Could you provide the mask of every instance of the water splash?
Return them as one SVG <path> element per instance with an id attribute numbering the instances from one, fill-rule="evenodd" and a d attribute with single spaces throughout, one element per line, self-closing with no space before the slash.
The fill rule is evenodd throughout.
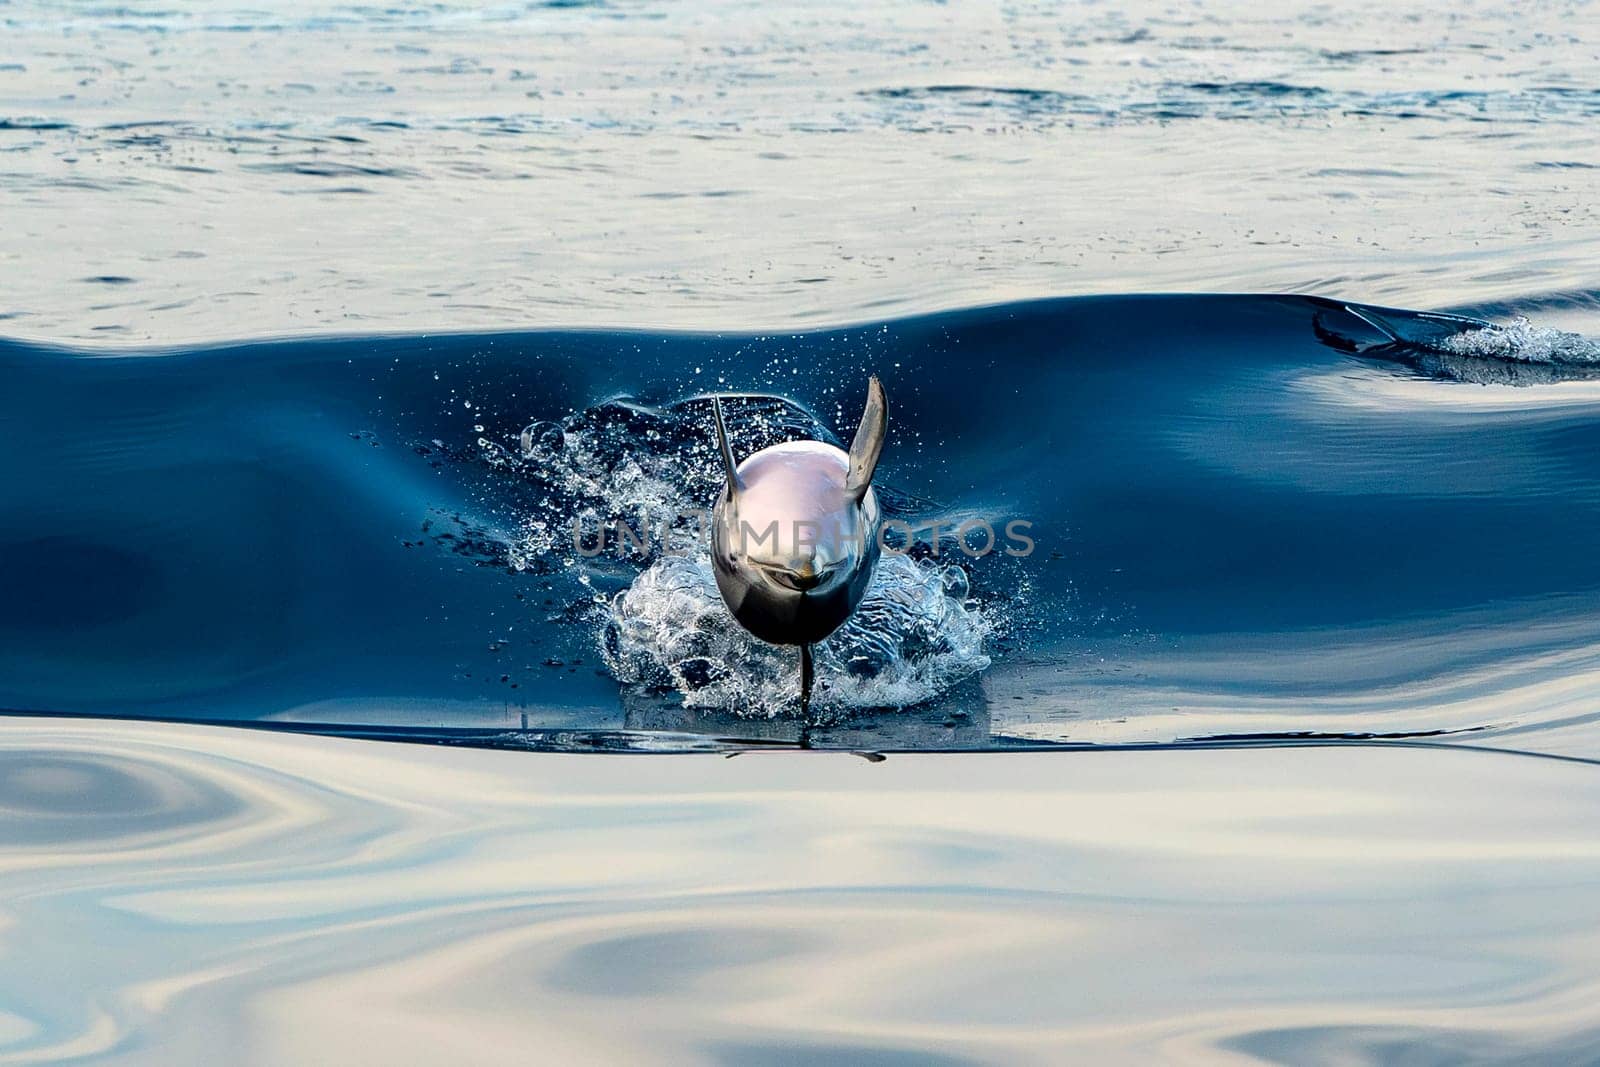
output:
<path id="1" fill-rule="evenodd" d="M 695 514 L 714 498 L 721 476 L 720 460 L 713 446 L 710 399 L 702 395 L 656 408 L 624 398 L 610 400 L 554 421 L 534 422 L 522 430 L 514 450 L 482 437 L 478 442 L 482 458 L 492 467 L 513 473 L 534 491 L 529 509 L 520 519 L 520 530 L 508 547 L 509 563 L 517 570 L 537 569 L 541 560 L 572 560 L 576 541 L 572 524 L 580 519 L 591 529 L 621 521 L 635 532 L 668 530 L 675 546 L 694 535 Z M 829 430 L 798 404 L 774 396 L 741 396 L 727 400 L 730 435 L 737 453 L 744 456 L 784 440 L 811 439 L 839 443 Z M 645 545 L 637 562 L 649 563 L 666 545 L 659 535 Z"/>
<path id="2" fill-rule="evenodd" d="M 1534 325 L 1522 315 L 1503 325 L 1455 314 L 1411 311 L 1347 303 L 1337 307 L 1383 338 L 1377 344 L 1323 308 L 1313 317 L 1318 339 L 1341 351 L 1410 364 L 1433 378 L 1482 385 L 1534 386 L 1593 380 L 1600 375 L 1600 343 L 1575 333 Z"/>
<path id="3" fill-rule="evenodd" d="M 1600 365 L 1600 343 L 1575 333 L 1534 325 L 1525 317 L 1519 316 L 1506 326 L 1488 327 L 1459 333 L 1440 340 L 1439 347 L 1448 353 L 1473 358 L 1506 360 L 1529 363 L 1579 365 Z"/>
<path id="4" fill-rule="evenodd" d="M 725 710 L 752 717 L 772 717 L 795 708 L 799 685 L 798 651 L 759 642 L 740 627 L 720 599 L 707 555 L 661 557 L 613 600 L 601 640 L 601 653 L 613 673 L 624 683 L 683 694 L 684 706 Z M 968 577 L 961 567 L 896 554 L 882 558 L 860 608 L 838 631 L 816 647 L 817 678 L 812 711 L 834 716 L 858 709 L 912 706 L 932 699 L 991 664 L 982 646 L 998 625 L 969 595 Z"/>
<path id="5" fill-rule="evenodd" d="M 530 423 L 510 448 L 483 437 L 477 440 L 483 461 L 530 491 L 505 557 L 516 571 L 566 570 L 578 579 L 575 619 L 598 625 L 603 660 L 620 682 L 665 694 L 680 693 L 685 706 L 768 718 L 794 709 L 799 688 L 797 651 L 761 643 L 741 628 L 720 600 L 698 524 L 721 483 L 721 461 L 713 446 L 709 397 L 699 396 L 656 407 L 619 397 L 552 421 Z M 948 547 L 942 540 L 913 542 L 910 555 L 885 555 L 859 611 L 818 650 L 814 708 L 824 719 L 858 709 L 913 706 L 931 700 L 990 664 L 984 639 L 1001 636 L 1000 620 L 971 598 L 969 573 L 962 566 L 928 557 Z M 746 395 L 724 399 L 735 454 L 746 455 L 782 441 L 809 439 L 839 443 L 829 429 L 807 410 L 780 396 Z M 882 485 L 877 489 L 887 515 L 910 516 L 928 505 Z M 599 594 L 589 575 L 608 578 L 613 595 Z M 622 540 L 624 526 L 639 538 Z"/>

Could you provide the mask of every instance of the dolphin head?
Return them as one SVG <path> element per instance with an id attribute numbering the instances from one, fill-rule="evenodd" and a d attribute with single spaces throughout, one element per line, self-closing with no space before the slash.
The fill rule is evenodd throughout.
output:
<path id="1" fill-rule="evenodd" d="M 759 451 L 736 465 L 728 444 L 719 401 L 715 401 L 717 430 L 728 479 L 715 504 L 712 528 L 712 560 L 719 591 L 735 618 L 756 637 L 774 644 L 807 645 L 827 637 L 852 614 L 864 594 L 878 555 L 879 504 L 870 484 L 886 433 L 886 404 L 880 382 L 871 379 L 867 406 L 850 453 L 818 441 L 787 442 Z"/>

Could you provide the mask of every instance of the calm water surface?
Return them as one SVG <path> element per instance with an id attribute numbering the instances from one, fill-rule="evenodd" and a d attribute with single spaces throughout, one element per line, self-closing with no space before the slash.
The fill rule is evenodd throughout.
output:
<path id="1" fill-rule="evenodd" d="M 1441 1063 L 1509 1059 L 1575 1062 L 1593 1059 L 1600 845 L 1592 831 L 1600 784 L 1592 766 L 1458 750 L 1347 748 L 892 757 L 877 766 L 849 755 L 591 756 L 465 751 L 167 725 L 14 720 L 3 733 L 6 893 L 3 1033 L 12 1059 L 198 1063 L 227 1047 L 231 1062 L 525 1063 L 531 1054 L 567 1061 L 871 1064 L 1170 1060 Z"/>
<path id="2" fill-rule="evenodd" d="M 1600 715 L 1600 20 L 1592 3 L 1183 5 L 597 3 L 375 6 L 0 3 L 0 711 L 0 1061 L 498 1062 L 544 1059 L 732 1063 L 1592 1061 L 1599 1057 Z M 893 424 L 879 480 L 888 512 L 913 524 L 1029 521 L 1034 552 L 970 558 L 951 537 L 921 532 L 819 659 L 817 722 L 795 718 L 796 662 L 731 628 L 697 556 L 578 552 L 572 518 L 658 521 L 706 504 L 717 486 L 706 393 L 728 393 L 735 447 L 850 435 L 871 372 L 887 385 Z M 1451 310 L 1507 329 L 1394 309 Z"/>

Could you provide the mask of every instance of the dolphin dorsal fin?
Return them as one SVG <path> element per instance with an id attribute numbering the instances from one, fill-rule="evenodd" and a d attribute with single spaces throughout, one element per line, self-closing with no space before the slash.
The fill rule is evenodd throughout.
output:
<path id="1" fill-rule="evenodd" d="M 877 377 L 873 376 L 869 381 L 867 403 L 849 452 L 849 468 L 846 485 L 846 493 L 858 501 L 862 499 L 870 485 L 883 448 L 887 429 L 887 409 L 884 391 Z"/>
<path id="2" fill-rule="evenodd" d="M 715 425 L 719 448 L 725 470 L 727 495 L 731 500 L 742 487 L 733 453 L 728 438 L 720 397 L 712 396 Z"/>

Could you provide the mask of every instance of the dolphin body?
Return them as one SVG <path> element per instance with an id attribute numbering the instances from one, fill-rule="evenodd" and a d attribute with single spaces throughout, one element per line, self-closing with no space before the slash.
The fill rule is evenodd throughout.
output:
<path id="1" fill-rule="evenodd" d="M 888 429 L 886 399 L 880 382 L 874 376 L 869 383 L 866 407 L 849 453 L 821 441 L 796 441 L 770 446 L 736 464 L 727 436 L 720 398 L 713 398 L 717 437 L 727 479 L 713 509 L 711 562 L 719 591 L 734 617 L 757 638 L 774 644 L 797 645 L 801 648 L 801 710 L 808 713 L 813 673 L 812 644 L 828 636 L 850 617 L 863 598 L 879 554 L 880 506 L 870 485 Z"/>

